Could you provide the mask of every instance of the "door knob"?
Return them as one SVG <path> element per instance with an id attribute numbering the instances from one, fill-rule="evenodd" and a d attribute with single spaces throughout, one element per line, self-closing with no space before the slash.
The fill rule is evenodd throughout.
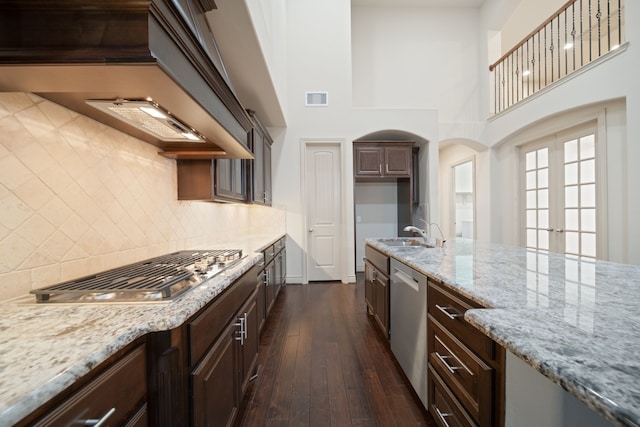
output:
<path id="1" fill-rule="evenodd" d="M 308 230 L 309 232 L 313 232 L 313 228 L 309 228 Z"/>

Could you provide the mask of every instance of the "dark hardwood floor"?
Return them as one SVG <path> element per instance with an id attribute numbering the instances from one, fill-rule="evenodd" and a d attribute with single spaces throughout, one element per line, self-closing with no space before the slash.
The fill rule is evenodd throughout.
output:
<path id="1" fill-rule="evenodd" d="M 433 419 L 416 403 L 417 399 L 398 370 L 386 343 L 366 314 L 363 285 L 329 282 L 306 285 L 288 285 L 283 288 L 262 334 L 258 361 L 257 378 L 251 383 L 235 423 L 236 427 L 251 426 L 435 426 Z"/>

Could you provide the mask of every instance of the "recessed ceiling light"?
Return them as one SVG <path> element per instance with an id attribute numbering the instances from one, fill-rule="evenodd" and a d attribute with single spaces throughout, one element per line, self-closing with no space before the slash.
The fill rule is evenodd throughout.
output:
<path id="1" fill-rule="evenodd" d="M 575 45 L 571 42 L 567 42 L 564 46 L 565 51 L 566 50 L 570 49 Z"/>
<path id="2" fill-rule="evenodd" d="M 530 73 L 530 71 L 528 70 L 524 70 L 522 74 L 524 76 L 528 76 Z"/>

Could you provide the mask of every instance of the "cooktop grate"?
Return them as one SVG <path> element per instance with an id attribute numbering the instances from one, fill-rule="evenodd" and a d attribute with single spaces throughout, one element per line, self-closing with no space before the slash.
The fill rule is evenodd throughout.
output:
<path id="1" fill-rule="evenodd" d="M 30 291 L 30 293 L 35 294 L 38 302 L 46 302 L 56 297 L 71 295 L 101 295 L 117 294 L 118 299 L 140 298 L 141 295 L 155 295 L 155 299 L 165 299 L 173 297 L 187 288 L 188 281 L 194 274 L 194 269 L 189 267 L 204 259 L 208 259 L 210 264 L 222 267 L 242 257 L 242 250 L 202 250 L 198 251 L 181 251 L 91 275 Z"/>

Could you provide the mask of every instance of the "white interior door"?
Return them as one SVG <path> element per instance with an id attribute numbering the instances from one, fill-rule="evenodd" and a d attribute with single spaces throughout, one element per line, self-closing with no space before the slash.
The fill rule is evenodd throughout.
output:
<path id="1" fill-rule="evenodd" d="M 339 144 L 322 143 L 315 143 L 306 145 L 306 170 L 305 185 L 307 201 L 307 281 L 317 281 L 340 280 L 342 267 L 341 240 L 341 215 L 342 211 L 341 196 L 341 148 Z"/>

